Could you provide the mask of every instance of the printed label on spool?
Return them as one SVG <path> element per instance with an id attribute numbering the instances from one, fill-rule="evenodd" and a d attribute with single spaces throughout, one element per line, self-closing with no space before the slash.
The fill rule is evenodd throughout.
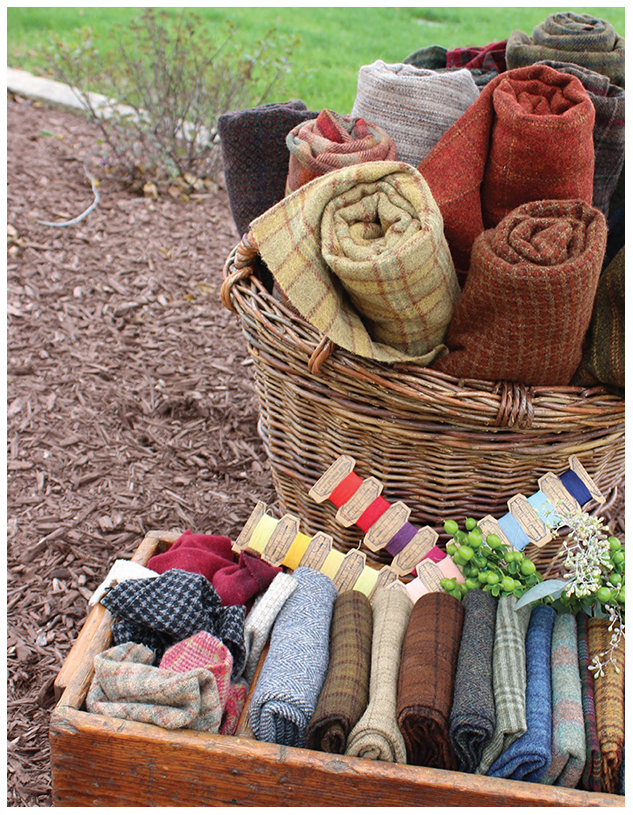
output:
<path id="1" fill-rule="evenodd" d="M 366 565 L 365 554 L 357 550 L 350 550 L 345 556 L 333 580 L 339 592 L 351 590 L 363 571 Z"/>
<path id="2" fill-rule="evenodd" d="M 337 510 L 336 519 L 342 525 L 346 527 L 352 526 L 360 517 L 365 510 L 382 492 L 383 486 L 375 477 L 370 477 L 365 479 L 352 497 Z"/>
<path id="3" fill-rule="evenodd" d="M 399 581 L 398 573 L 389 566 L 383 566 L 379 572 L 376 583 L 373 588 L 369 598 L 371 600 L 376 591 L 380 588 L 387 587 Z"/>
<path id="4" fill-rule="evenodd" d="M 437 592 L 442 591 L 440 584 L 440 580 L 443 576 L 437 565 L 433 561 L 426 559 L 417 564 L 417 576 L 430 592 Z"/>
<path id="5" fill-rule="evenodd" d="M 233 551 L 237 552 L 246 547 L 251 538 L 253 531 L 263 516 L 266 512 L 267 506 L 264 502 L 258 501 L 249 518 L 240 533 L 238 537 L 232 546 Z"/>
<path id="6" fill-rule="evenodd" d="M 391 566 L 401 577 L 411 573 L 415 567 L 428 553 L 435 545 L 439 537 L 437 533 L 433 528 L 426 526 L 418 530 L 418 531 L 401 552 L 399 552 L 393 560 Z"/>
<path id="7" fill-rule="evenodd" d="M 342 455 L 336 460 L 311 488 L 308 493 L 311 498 L 318 503 L 322 503 L 327 500 L 330 495 L 342 480 L 353 471 L 356 464 L 355 459 L 350 456 Z"/>
<path id="8" fill-rule="evenodd" d="M 521 494 L 517 494 L 507 501 L 508 506 L 513 516 L 519 523 L 527 535 L 531 543 L 538 547 L 542 547 L 552 539 L 552 534 L 538 515 L 525 496 Z"/>
<path id="9" fill-rule="evenodd" d="M 300 565 L 319 571 L 321 567 L 330 553 L 333 544 L 333 540 L 331 536 L 320 531 L 315 534 L 301 560 Z"/>
<path id="10" fill-rule="evenodd" d="M 272 565 L 277 566 L 281 565 L 293 542 L 297 536 L 299 529 L 299 519 L 293 515 L 285 514 L 280 520 L 267 543 L 262 554 L 262 558 Z"/>
<path id="11" fill-rule="evenodd" d="M 384 547 L 405 523 L 409 518 L 411 510 L 402 501 L 398 501 L 390 506 L 383 515 L 378 518 L 372 525 L 365 535 L 363 543 L 367 548 L 374 552 L 378 551 Z"/>
<path id="12" fill-rule="evenodd" d="M 482 532 L 484 541 L 486 541 L 487 536 L 490 534 L 496 534 L 501 539 L 502 543 L 509 547 L 507 551 L 517 551 L 515 546 L 510 541 L 500 526 L 497 520 L 493 516 L 489 515 L 481 519 L 478 523 L 478 525 Z"/>
<path id="13" fill-rule="evenodd" d="M 551 505 L 556 509 L 560 506 L 566 513 L 572 513 L 579 510 L 580 506 L 577 500 L 573 497 L 554 473 L 549 472 L 538 479 L 539 487 Z"/>
<path id="14" fill-rule="evenodd" d="M 589 491 L 593 499 L 600 504 L 604 503 L 606 499 L 602 494 L 579 460 L 575 455 L 569 457 L 570 469 L 578 476 Z"/>

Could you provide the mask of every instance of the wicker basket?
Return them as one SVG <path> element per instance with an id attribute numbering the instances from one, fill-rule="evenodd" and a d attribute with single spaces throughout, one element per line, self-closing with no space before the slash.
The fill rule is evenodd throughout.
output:
<path id="1" fill-rule="evenodd" d="M 281 510 L 301 517 L 305 533 L 328 532 L 342 552 L 357 547 L 362 534 L 356 527 L 344 528 L 335 519 L 336 509 L 331 503 L 317 504 L 308 497 L 308 490 L 341 453 L 355 457 L 360 477 L 374 476 L 384 484 L 384 496 L 391 502 L 401 500 L 411 508 L 411 523 L 433 526 L 440 535 L 440 546 L 446 539 L 441 522 L 447 518 L 501 516 L 507 512 L 507 500 L 518 492 L 528 496 L 538 490 L 537 478 L 549 471 L 559 475 L 569 468 L 569 456 L 575 454 L 609 502 L 624 478 L 624 400 L 601 387 L 586 389 L 575 387 L 527 387 L 513 383 L 459 379 L 416 365 L 376 363 L 335 347 L 289 306 L 268 293 L 259 278 L 260 258 L 250 233 L 231 252 L 224 267 L 221 297 L 226 307 L 237 313 L 254 366 L 260 413 L 259 429 L 267 453 Z M 367 555 L 377 566 L 390 561 L 389 555 Z M 545 548 L 540 557 L 552 558 L 552 550 Z"/>

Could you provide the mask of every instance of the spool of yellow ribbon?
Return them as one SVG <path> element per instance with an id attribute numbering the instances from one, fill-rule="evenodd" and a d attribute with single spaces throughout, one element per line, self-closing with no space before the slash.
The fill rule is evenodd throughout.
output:
<path id="1" fill-rule="evenodd" d="M 311 540 L 309 536 L 299 532 L 293 541 L 283 561 L 283 565 L 292 570 L 296 569 L 299 565 L 302 558 L 306 551 Z"/>
<path id="2" fill-rule="evenodd" d="M 353 587 L 353 590 L 362 592 L 365 596 L 369 596 L 377 581 L 378 577 L 378 571 L 366 565 Z"/>
<path id="3" fill-rule="evenodd" d="M 344 554 L 337 550 L 333 549 L 331 551 L 320 568 L 319 571 L 334 580 L 334 578 L 344 558 Z"/>
<path id="4" fill-rule="evenodd" d="M 248 548 L 261 554 L 272 535 L 279 522 L 278 519 L 266 514 L 264 514 L 257 524 L 252 534 L 248 544 Z"/>

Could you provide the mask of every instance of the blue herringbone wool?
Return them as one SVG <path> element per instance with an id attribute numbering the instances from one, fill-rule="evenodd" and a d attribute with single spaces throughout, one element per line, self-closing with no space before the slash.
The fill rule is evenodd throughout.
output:
<path id="1" fill-rule="evenodd" d="M 315 710 L 329 664 L 329 634 L 334 602 L 337 596 L 337 589 L 329 577 L 307 567 L 300 567 L 292 573 L 298 585 L 279 612 L 271 634 L 269 650 L 253 695 L 249 712 L 251 726 L 256 738 L 261 741 L 299 747 L 304 746 L 306 728 Z"/>
<path id="2" fill-rule="evenodd" d="M 552 717 L 551 662 L 551 648 L 553 625 L 557 613 L 549 606 L 537 606 L 532 612 L 526 636 L 526 709 L 527 731 L 496 759 L 488 772 L 490 776 L 535 782 L 539 782 L 550 765 L 551 759 Z"/>

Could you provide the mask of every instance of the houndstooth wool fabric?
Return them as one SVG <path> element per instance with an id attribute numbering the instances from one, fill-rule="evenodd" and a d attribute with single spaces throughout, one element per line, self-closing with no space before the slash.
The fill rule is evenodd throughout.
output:
<path id="1" fill-rule="evenodd" d="M 481 234 L 474 242 L 470 270 L 446 337 L 450 353 L 435 363 L 435 368 L 453 376 L 519 382 L 529 385 L 568 385 L 582 359 L 584 338 L 589 327 L 607 238 L 606 221 L 601 212 L 579 201 L 550 200 L 525 203 L 505 217 L 497 227 Z"/>
<path id="2" fill-rule="evenodd" d="M 581 788 L 588 791 L 601 792 L 601 787 L 601 755 L 597 732 L 594 697 L 594 686 L 593 673 L 588 670 L 589 658 L 587 629 L 588 617 L 583 610 L 576 615 L 577 627 L 578 659 L 582 693 L 582 702 L 585 731 L 586 754 L 584 767 L 581 780 Z"/>
<path id="3" fill-rule="evenodd" d="M 518 30 L 512 32 L 506 46 L 506 62 L 509 69 L 530 65 L 541 60 L 554 60 L 576 64 L 605 75 L 615 84 L 624 87 L 625 75 L 625 40 L 616 33 L 611 23 L 587 14 L 580 14 L 573 12 L 558 12 L 547 17 L 545 21 L 534 28 L 531 37 Z"/>
<path id="4" fill-rule="evenodd" d="M 312 569 L 300 566 L 292 573 L 298 587 L 284 604 L 278 615 L 272 630 L 269 649 L 251 699 L 249 713 L 251 726 L 256 738 L 261 741 L 303 748 L 307 726 L 314 712 L 327 670 L 329 658 L 329 632 L 334 602 L 337 595 L 336 587 L 330 578 Z"/>
<path id="5" fill-rule="evenodd" d="M 486 775 L 490 767 L 502 752 L 506 751 L 514 741 L 526 731 L 526 667 L 525 640 L 531 613 L 529 605 L 515 610 L 517 599 L 513 596 L 503 596 L 498 601 L 493 650 L 493 687 L 496 721 L 492 739 L 484 748 L 481 760 L 477 769 L 478 774 Z"/>
<path id="6" fill-rule="evenodd" d="M 335 171 L 307 183 L 252 223 L 251 228 L 260 253 L 282 291 L 301 315 L 334 343 L 357 355 L 386 362 L 406 361 L 427 364 L 445 350 L 442 342 L 460 291 L 442 228 L 442 219 L 426 184 L 414 167 L 400 162 L 369 162 Z"/>
<path id="7" fill-rule="evenodd" d="M 245 658 L 244 637 L 245 606 L 221 606 L 220 598 L 206 578 L 198 574 L 172 569 L 155 578 L 122 582 L 115 587 L 103 598 L 102 603 L 114 617 L 120 618 L 111 626 L 115 644 L 132 641 L 147 645 L 156 644 L 156 662 L 159 662 L 167 646 L 187 638 L 200 631 L 206 631 L 221 640 L 229 649 L 233 657 L 233 670 L 236 677 L 240 672 Z"/>
<path id="8" fill-rule="evenodd" d="M 369 65 L 363 66 L 359 69 L 356 95 L 351 114 L 381 127 L 395 142 L 399 160 L 417 166 L 444 134 L 461 116 L 478 97 L 479 91 L 469 71 L 440 72 L 419 68 L 406 63 L 388 64 L 380 59 Z"/>

